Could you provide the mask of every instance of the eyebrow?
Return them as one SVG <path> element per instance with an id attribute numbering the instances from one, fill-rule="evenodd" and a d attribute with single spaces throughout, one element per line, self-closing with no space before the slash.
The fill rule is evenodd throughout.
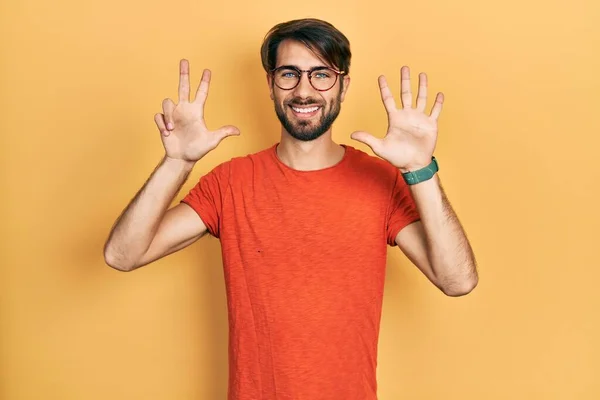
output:
<path id="1" fill-rule="evenodd" d="M 301 70 L 302 69 L 297 66 L 293 65 L 284 65 L 280 66 L 273 69 L 281 68 L 285 68 Z M 327 66 L 321 65 L 322 66 L 317 66 L 309 68 L 309 71 L 312 71 L 320 69 L 331 69 L 331 68 Z"/>

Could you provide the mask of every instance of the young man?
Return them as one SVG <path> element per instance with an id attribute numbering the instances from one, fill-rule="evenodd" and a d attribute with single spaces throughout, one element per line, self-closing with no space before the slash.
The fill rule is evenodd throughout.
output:
<path id="1" fill-rule="evenodd" d="M 177 206 L 167 209 L 196 163 L 228 136 L 240 134 L 233 125 L 211 131 L 205 126 L 203 110 L 209 89 L 210 72 L 205 70 L 194 100 L 189 100 L 189 65 L 185 59 L 180 62 L 179 104 L 167 99 L 163 103 L 163 113 L 154 116 L 166 152 L 163 160 L 117 221 L 104 248 L 107 265 L 122 271 L 130 271 L 186 247 L 208 232 L 221 240 L 228 301 L 230 333 L 230 364 L 229 399 L 376 399 L 376 358 L 383 293 L 387 245 L 398 246 L 427 277 L 448 296 L 468 294 L 478 282 L 475 261 L 469 242 L 441 187 L 433 154 L 437 137 L 437 123 L 444 97 L 439 93 L 430 115 L 425 114 L 427 83 L 426 74 L 420 74 L 418 97 L 413 108 L 408 67 L 401 68 L 403 108 L 398 109 L 384 78 L 379 77 L 382 99 L 388 113 L 389 129 L 383 140 L 362 132 L 352 133 L 352 139 L 368 144 L 380 158 L 332 141 L 331 128 L 350 84 L 349 69 L 351 54 L 348 39 L 328 22 L 306 18 L 276 25 L 266 36 L 261 52 L 270 92 L 282 129 L 280 142 L 260 152 L 226 161 L 201 178 Z"/>

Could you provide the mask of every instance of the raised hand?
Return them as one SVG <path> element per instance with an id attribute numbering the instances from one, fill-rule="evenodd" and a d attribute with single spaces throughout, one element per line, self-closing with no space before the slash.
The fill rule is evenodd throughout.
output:
<path id="1" fill-rule="evenodd" d="M 397 109 L 395 101 L 384 76 L 379 76 L 379 85 L 381 93 L 381 97 L 388 115 L 388 129 L 384 139 L 379 139 L 366 132 L 358 131 L 352 133 L 351 138 L 366 144 L 372 149 L 375 154 L 386 160 L 404 172 L 420 169 L 430 164 L 437 140 L 438 128 L 438 119 L 442 109 L 444 98 L 443 93 L 438 93 L 430 115 L 425 114 L 427 98 L 427 77 L 425 73 L 419 74 L 419 88 L 415 107 L 412 106 L 412 96 L 410 84 L 410 72 L 408 67 L 404 66 L 401 70 L 401 91 L 402 109 Z"/>
<path id="2" fill-rule="evenodd" d="M 210 131 L 206 126 L 204 118 L 204 107 L 208 94 L 211 74 L 209 70 L 204 70 L 201 81 L 198 87 L 194 101 L 190 102 L 189 63 L 183 58 L 180 62 L 179 97 L 179 103 L 175 104 L 170 98 L 163 100 L 163 113 L 154 115 L 156 124 L 161 133 L 161 137 L 167 157 L 194 163 L 212 150 L 226 137 L 239 134 L 238 128 L 230 125 L 224 126 L 214 131 Z"/>

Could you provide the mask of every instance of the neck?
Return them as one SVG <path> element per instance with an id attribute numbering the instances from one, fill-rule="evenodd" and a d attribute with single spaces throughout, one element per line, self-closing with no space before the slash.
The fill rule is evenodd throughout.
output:
<path id="1" fill-rule="evenodd" d="M 317 139 L 308 142 L 297 140 L 284 131 L 282 133 L 281 140 L 276 150 L 278 158 L 285 164 L 293 169 L 301 171 L 310 171 L 328 168 L 335 165 L 341 161 L 345 153 L 345 149 L 340 145 L 333 142 L 331 135 L 331 129 Z"/>

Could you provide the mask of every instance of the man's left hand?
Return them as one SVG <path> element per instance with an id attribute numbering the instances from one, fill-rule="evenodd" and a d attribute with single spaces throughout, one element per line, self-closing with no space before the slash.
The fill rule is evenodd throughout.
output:
<path id="1" fill-rule="evenodd" d="M 419 86 L 416 103 L 416 107 L 412 107 L 412 96 L 410 84 L 410 72 L 408 67 L 404 66 L 401 70 L 401 91 L 402 109 L 397 109 L 395 101 L 384 76 L 379 77 L 379 84 L 382 100 L 388 115 L 388 129 L 384 139 L 379 139 L 366 132 L 358 131 L 352 133 L 351 138 L 366 144 L 372 149 L 375 154 L 391 163 L 403 172 L 413 171 L 430 165 L 437 140 L 438 126 L 438 119 L 442 109 L 444 98 L 443 93 L 438 93 L 430 114 L 425 113 L 427 98 L 427 77 L 425 73 L 419 74 Z"/>

